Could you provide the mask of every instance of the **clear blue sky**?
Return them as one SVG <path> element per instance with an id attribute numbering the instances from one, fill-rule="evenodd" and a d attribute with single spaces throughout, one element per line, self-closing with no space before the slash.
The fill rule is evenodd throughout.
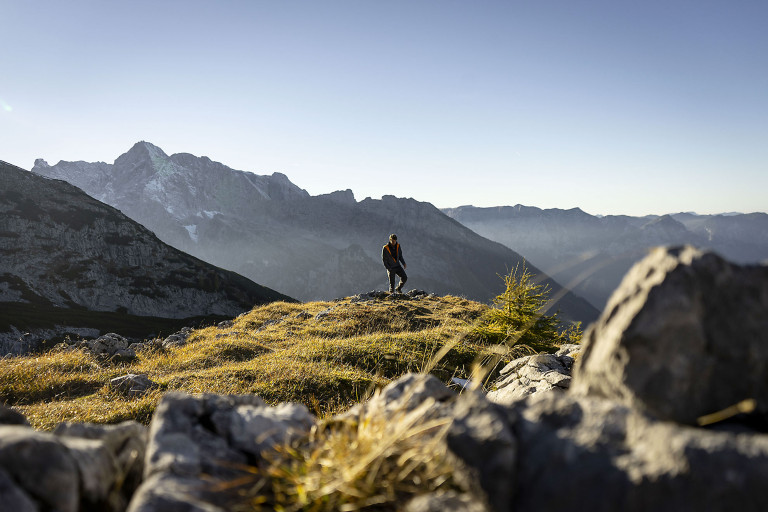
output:
<path id="1" fill-rule="evenodd" d="M 280 171 L 313 195 L 351 187 L 358 199 L 391 194 L 431 202 L 437 206 L 522 204 L 547 208 L 579 207 L 592 214 L 639 214 L 696 211 L 700 213 L 768 211 L 768 0 L 605 0 L 531 0 L 167 1 L 0 1 L 0 159 L 31 169 L 35 158 L 111 162 L 139 140 L 148 140 L 170 153 L 183 152 L 204 155 L 234 168 L 264 174 Z"/>

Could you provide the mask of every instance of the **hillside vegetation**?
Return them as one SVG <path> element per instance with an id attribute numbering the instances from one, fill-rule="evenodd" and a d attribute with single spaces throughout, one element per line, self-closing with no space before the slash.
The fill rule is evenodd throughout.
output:
<path id="1" fill-rule="evenodd" d="M 54 350 L 44 354 L 6 359 L 0 367 L 0 400 L 18 408 L 36 428 L 50 429 L 61 421 L 112 423 L 134 418 L 147 424 L 162 393 L 169 390 L 217 393 L 254 393 L 271 403 L 286 401 L 302 402 L 317 414 L 333 413 L 360 401 L 375 388 L 408 371 L 419 371 L 426 367 L 433 355 L 447 342 L 464 332 L 486 307 L 476 302 L 448 296 L 418 300 L 382 300 L 354 303 L 349 299 L 333 302 L 290 303 L 278 302 L 259 307 L 233 320 L 232 326 L 224 329 L 213 326 L 194 331 L 186 345 L 169 349 L 146 349 L 134 363 L 114 365 L 81 350 L 69 351 Z M 456 344 L 432 371 L 446 381 L 453 375 L 467 378 L 472 363 L 483 347 L 477 343 L 463 341 Z M 159 389 L 141 398 L 124 398 L 110 389 L 109 380 L 128 373 L 145 374 L 160 385 Z"/>
<path id="2" fill-rule="evenodd" d="M 50 429 L 62 421 L 112 423 L 130 419 L 148 423 L 163 392 L 173 390 L 197 393 L 237 394 L 254 393 L 273 404 L 289 401 L 302 403 L 319 416 L 337 413 L 366 398 L 372 391 L 407 372 L 428 371 L 448 384 L 452 377 L 468 379 L 478 367 L 486 367 L 481 376 L 488 378 L 488 361 L 495 369 L 530 348 L 520 344 L 502 351 L 477 334 L 477 327 L 488 321 L 489 306 L 454 296 L 410 298 L 402 295 L 385 296 L 361 302 L 353 297 L 329 302 L 290 303 L 278 302 L 256 307 L 227 324 L 194 330 L 185 346 L 163 349 L 159 343 L 149 343 L 132 363 L 114 364 L 82 350 L 55 349 L 43 354 L 5 359 L 0 369 L 0 400 L 20 410 L 36 428 Z M 109 380 L 129 373 L 146 375 L 160 387 L 139 399 L 123 397 L 109 387 Z M 537 350 L 552 348 L 566 340 L 558 336 L 536 346 Z"/>

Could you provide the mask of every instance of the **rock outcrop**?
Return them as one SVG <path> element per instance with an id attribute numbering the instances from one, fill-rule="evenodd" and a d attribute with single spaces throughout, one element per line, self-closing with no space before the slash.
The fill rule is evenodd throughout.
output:
<path id="1" fill-rule="evenodd" d="M 768 435 L 759 433 L 739 434 L 714 431 L 661 421 L 615 401 L 571 394 L 547 393 L 518 402 L 511 408 L 511 420 L 519 448 L 517 455 L 517 474 L 511 511 L 560 511 L 574 508 L 593 511 L 677 511 L 681 510 L 758 511 L 765 509 L 763 490 L 768 472 Z"/>
<path id="2" fill-rule="evenodd" d="M 150 380 L 146 374 L 127 374 L 122 376 L 114 378 L 110 380 L 110 388 L 123 395 L 129 397 L 135 397 L 143 395 L 154 389 L 159 388 L 158 384 Z"/>
<path id="3" fill-rule="evenodd" d="M 695 426 L 699 417 L 715 413 L 746 400 L 756 400 L 758 413 L 768 425 L 768 265 L 739 266 L 728 262 L 715 254 L 702 252 L 689 246 L 675 249 L 658 248 L 631 270 L 611 297 L 603 316 L 585 332 L 583 354 L 573 389 L 576 393 L 607 398 L 667 420 Z"/>
<path id="4" fill-rule="evenodd" d="M 253 395 L 225 396 L 169 393 L 162 400 L 152 421 L 143 483 L 131 502 L 129 512 L 157 512 L 169 510 L 205 510 L 210 512 L 230 510 L 242 497 L 238 492 L 242 488 L 231 484 L 246 475 L 248 466 L 259 466 L 262 452 L 277 443 L 284 443 L 309 432 L 315 419 L 303 405 L 287 404 L 276 407 L 267 407 L 261 399 Z"/>
<path id="5" fill-rule="evenodd" d="M 573 355 L 581 349 L 578 345 L 565 345 L 555 354 L 540 354 L 521 357 L 509 363 L 501 370 L 499 378 L 487 395 L 488 399 L 496 403 L 507 405 L 532 395 L 551 391 L 564 392 L 569 389 L 572 379 Z"/>
<path id="6" fill-rule="evenodd" d="M 146 428 L 133 421 L 113 426 L 62 424 L 55 434 L 38 432 L 24 425 L 0 425 L 0 502 L 3 510 L 26 512 L 49 510 L 68 512 L 95 510 L 110 512 L 123 512 L 139 484 L 145 457 Z"/>

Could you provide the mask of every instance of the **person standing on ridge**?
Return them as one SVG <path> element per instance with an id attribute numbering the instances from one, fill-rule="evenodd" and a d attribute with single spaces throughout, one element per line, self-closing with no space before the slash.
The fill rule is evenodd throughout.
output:
<path id="1" fill-rule="evenodd" d="M 382 253 L 383 264 L 387 270 L 389 281 L 389 294 L 395 291 L 394 285 L 396 276 L 400 276 L 400 282 L 395 290 L 399 293 L 402 293 L 402 288 L 407 280 L 407 276 L 405 272 L 406 264 L 402 255 L 402 251 L 395 234 L 391 234 L 389 238 L 389 243 L 383 246 Z"/>

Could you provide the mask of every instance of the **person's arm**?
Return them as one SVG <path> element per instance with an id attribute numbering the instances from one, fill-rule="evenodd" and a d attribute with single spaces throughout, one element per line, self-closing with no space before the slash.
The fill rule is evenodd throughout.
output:
<path id="1" fill-rule="evenodd" d="M 401 246 L 398 245 L 398 251 L 399 261 L 402 262 L 403 266 L 403 268 L 406 268 L 407 266 L 405 261 L 402 255 L 402 250 Z"/>

